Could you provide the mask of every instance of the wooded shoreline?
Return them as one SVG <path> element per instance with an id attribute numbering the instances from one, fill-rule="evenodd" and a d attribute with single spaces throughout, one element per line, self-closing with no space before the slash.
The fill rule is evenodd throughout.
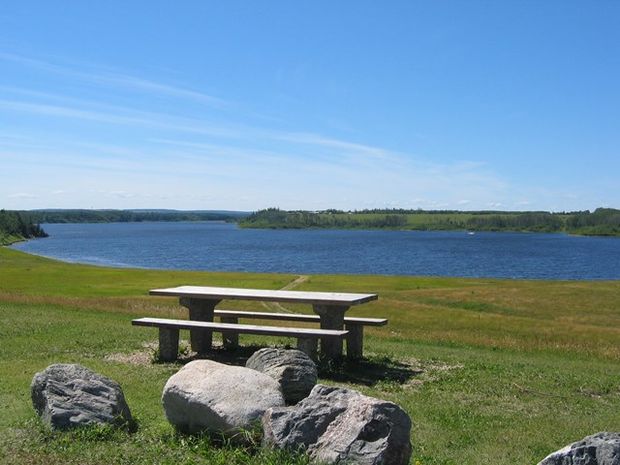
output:
<path id="1" fill-rule="evenodd" d="M 240 220 L 239 226 L 246 228 L 282 229 L 320 228 L 343 229 L 385 229 L 408 230 L 465 230 L 470 231 L 567 233 L 577 235 L 620 236 L 620 210 L 615 209 L 599 208 L 593 212 L 587 211 L 554 213 L 545 212 L 459 211 L 446 210 L 441 211 L 407 210 L 402 209 L 349 211 L 327 210 L 318 212 L 300 211 L 286 211 L 275 208 L 271 208 L 256 212 Z"/>
<path id="2" fill-rule="evenodd" d="M 381 229 L 435 231 L 454 231 L 531 232 L 597 236 L 620 236 L 620 209 L 600 208 L 593 211 L 561 212 L 536 212 L 428 210 L 383 209 L 352 211 L 331 210 L 317 211 L 288 211 L 275 208 L 268 208 L 254 213 L 227 211 L 134 210 L 49 210 L 15 211 L 0 210 L 0 245 L 6 245 L 23 240 L 47 236 L 40 223 L 93 223 L 169 221 L 219 221 L 236 222 L 241 228 L 275 229 Z"/>

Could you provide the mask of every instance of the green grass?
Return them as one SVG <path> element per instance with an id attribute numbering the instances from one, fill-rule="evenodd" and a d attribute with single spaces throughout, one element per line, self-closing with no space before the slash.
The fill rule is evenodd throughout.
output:
<path id="1" fill-rule="evenodd" d="M 3 246 L 10 245 L 16 242 L 23 241 L 24 239 L 25 238 L 15 235 L 8 234 L 1 231 L 0 232 L 0 246 Z"/>
<path id="2" fill-rule="evenodd" d="M 584 436 L 603 430 L 620 431 L 620 282 L 517 281 L 513 280 L 321 275 L 311 277 L 298 289 L 379 293 L 379 301 L 350 309 L 350 315 L 389 317 L 388 326 L 368 329 L 365 334 L 366 362 L 322 369 L 322 382 L 347 386 L 400 404 L 410 415 L 414 424 L 411 439 L 415 450 L 412 462 L 424 465 L 535 464 L 548 453 Z M 61 263 L 0 247 L 0 463 L 53 464 L 75 463 L 86 464 L 208 463 L 303 464 L 306 458 L 215 443 L 210 438 L 178 436 L 166 421 L 159 403 L 163 384 L 181 365 L 150 363 L 147 344 L 156 341 L 156 331 L 130 326 L 131 318 L 150 315 L 185 316 L 174 299 L 147 297 L 149 288 L 186 284 L 266 288 L 277 289 L 294 279 L 293 275 L 162 271 L 102 268 Z M 136 433 L 97 428 L 67 433 L 51 433 L 37 421 L 30 402 L 29 385 L 34 373 L 55 362 L 77 362 L 119 381 L 139 426 Z M 291 340 L 246 337 L 241 344 L 285 344 Z M 224 306 L 263 310 L 258 303 L 228 302 Z M 142 363 L 134 363 L 131 354 L 142 354 Z M 292 310 L 309 312 L 306 306 L 288 306 Z"/>

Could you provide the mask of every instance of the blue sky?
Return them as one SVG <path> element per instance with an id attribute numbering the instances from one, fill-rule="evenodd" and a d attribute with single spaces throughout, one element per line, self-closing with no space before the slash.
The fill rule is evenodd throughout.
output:
<path id="1" fill-rule="evenodd" d="M 0 11 L 0 208 L 153 208 L 253 210 L 273 206 L 289 209 L 404 207 L 432 209 L 577 210 L 620 206 L 620 1 L 521 0 L 508 1 L 227 1 L 35 2 L 26 0 L 5 5 Z"/>

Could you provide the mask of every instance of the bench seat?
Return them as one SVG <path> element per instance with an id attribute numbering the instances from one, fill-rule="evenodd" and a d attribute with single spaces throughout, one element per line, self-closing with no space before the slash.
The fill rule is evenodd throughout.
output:
<path id="1" fill-rule="evenodd" d="M 219 317 L 221 322 L 230 323 L 237 323 L 239 318 L 250 319 L 272 320 L 306 322 L 311 323 L 320 323 L 320 315 L 314 315 L 287 313 L 275 313 L 214 309 L 214 316 Z M 372 318 L 344 317 L 345 328 L 348 332 L 346 337 L 347 357 L 351 359 L 358 359 L 362 358 L 363 346 L 363 326 L 382 326 L 387 324 L 388 320 L 384 318 Z"/>
<path id="2" fill-rule="evenodd" d="M 214 309 L 214 316 L 225 317 L 255 319 L 291 321 L 308 322 L 320 322 L 320 316 L 315 314 L 314 315 L 290 313 L 273 313 L 248 311 L 226 310 Z M 368 318 L 344 317 L 345 324 L 355 324 L 369 326 L 382 326 L 387 324 L 388 320 L 384 318 Z"/>
<path id="3" fill-rule="evenodd" d="M 333 330 L 250 325 L 231 323 L 221 323 L 191 320 L 181 320 L 144 317 L 132 320 L 132 325 L 139 326 L 155 327 L 159 328 L 159 342 L 160 360 L 165 361 L 173 361 L 177 359 L 178 350 L 179 330 L 183 329 L 196 330 L 196 329 L 214 332 L 221 332 L 224 337 L 224 343 L 235 341 L 231 336 L 239 334 L 248 334 L 293 337 L 297 338 L 297 347 L 313 358 L 316 358 L 317 340 L 321 338 L 342 338 L 348 334 L 348 330 Z"/>

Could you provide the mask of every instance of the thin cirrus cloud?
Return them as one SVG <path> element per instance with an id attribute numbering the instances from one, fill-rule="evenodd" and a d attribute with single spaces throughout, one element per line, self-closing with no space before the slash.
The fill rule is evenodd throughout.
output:
<path id="1" fill-rule="evenodd" d="M 136 124 L 178 131 L 234 138 L 263 139 L 321 148 L 357 156 L 386 158 L 389 153 L 385 149 L 332 138 L 317 134 L 302 132 L 282 132 L 235 123 L 226 126 L 189 118 L 179 117 L 175 118 L 168 114 L 164 115 L 151 112 L 138 112 L 121 107 L 98 103 L 81 101 L 73 98 L 37 91 L 0 85 L 1 89 L 48 100 L 64 101 L 65 105 L 54 105 L 19 101 L 1 100 L 0 105 L 7 109 L 63 117 L 76 118 L 115 124 Z M 111 71 L 83 72 L 71 67 L 58 65 L 48 61 L 0 51 L 0 59 L 43 71 L 81 80 L 100 85 L 141 91 L 153 94 L 163 94 L 175 97 L 188 99 L 220 108 L 231 106 L 230 102 L 207 94 L 130 75 Z M 91 66 L 77 63 L 76 66 Z M 84 105 L 88 108 L 75 108 Z"/>
<path id="2" fill-rule="evenodd" d="M 349 152 L 353 152 L 376 158 L 386 158 L 390 153 L 386 150 L 381 148 L 329 138 L 315 134 L 305 133 L 290 133 L 286 134 L 276 134 L 273 136 L 275 139 L 292 142 L 300 144 L 304 144 L 342 150 Z"/>
<path id="3" fill-rule="evenodd" d="M 65 118 L 71 118 L 83 121 L 85 120 L 118 125 L 129 125 L 149 127 L 176 131 L 187 132 L 223 137 L 237 137 L 241 132 L 237 129 L 223 127 L 204 121 L 178 117 L 152 112 L 137 111 L 127 108 L 77 100 L 69 98 L 64 105 L 18 100 L 0 99 L 0 108 L 10 111 Z M 83 106 L 68 106 L 71 102 L 80 104 Z M 53 96 L 57 101 L 62 100 L 61 96 Z"/>
<path id="4" fill-rule="evenodd" d="M 171 112 L 146 110 L 144 100 L 136 100 L 136 107 L 111 104 L 107 96 L 105 102 L 77 98 L 75 94 L 45 92 L 35 89 L 1 85 L 0 113 L 24 116 L 0 137 L 0 156 L 23 170 L 26 162 L 38 166 L 41 176 L 56 168 L 58 179 L 71 180 L 71 170 L 77 170 L 102 185 L 113 181 L 120 187 L 114 190 L 119 201 L 132 201 L 135 207 L 154 198 L 147 178 L 139 187 L 118 184 L 121 175 L 129 179 L 134 172 L 154 180 L 181 178 L 186 179 L 218 176 L 228 182 L 219 193 L 209 193 L 213 184 L 195 182 L 196 195 L 216 199 L 244 199 L 255 204 L 212 205 L 216 207 L 252 209 L 271 205 L 295 191 L 294 200 L 305 204 L 280 205 L 292 208 L 314 208 L 313 199 L 323 207 L 355 208 L 360 204 L 371 206 L 421 206 L 457 204 L 463 198 L 471 199 L 471 205 L 479 205 L 482 198 L 498 198 L 506 187 L 498 177 L 485 167 L 475 163 L 438 164 L 419 156 L 308 131 L 290 131 L 241 122 L 248 120 L 241 107 L 204 93 L 110 70 L 79 69 L 80 65 L 67 66 L 14 54 L 0 53 L 0 60 L 24 67 L 98 87 L 167 96 L 175 99 L 205 105 L 219 114 L 216 121 L 192 117 L 181 104 L 171 106 Z M 404 199 L 417 197 L 440 199 L 423 205 L 413 205 Z M 54 125 L 54 131 L 46 132 L 37 125 L 40 118 Z M 36 199 L 13 194 L 7 197 L 18 200 Z M 193 208 L 197 205 L 167 205 L 178 208 Z M 52 191 L 65 191 L 48 183 Z M 231 196 L 230 185 L 240 191 Z M 366 186 L 360 197 L 359 185 Z"/>
<path id="5" fill-rule="evenodd" d="M 298 146 L 307 146 L 329 150 L 328 156 L 337 155 L 341 157 L 347 155 L 356 157 L 358 161 L 362 158 L 371 158 L 382 159 L 393 158 L 395 154 L 384 149 L 357 143 L 330 138 L 311 133 L 281 132 L 242 125 L 226 127 L 201 120 L 190 118 L 178 117 L 152 112 L 142 112 L 116 106 L 104 105 L 72 99 L 68 99 L 68 103 L 80 103 L 84 106 L 95 107 L 99 106 L 113 111 L 101 111 L 54 104 L 2 99 L 0 103 L 0 108 L 15 112 L 22 112 L 39 115 L 93 121 L 103 123 L 119 125 L 133 125 L 166 130 L 174 132 L 183 132 L 207 135 L 223 138 L 240 139 L 255 141 L 260 139 L 275 142 L 286 142 Z M 14 89 L 26 94 L 42 95 L 48 98 L 53 98 L 57 101 L 62 100 L 62 96 L 25 91 L 18 89 Z"/>
<path id="6" fill-rule="evenodd" d="M 14 193 L 8 194 L 7 198 L 16 199 L 37 199 L 38 197 L 37 195 L 29 193 L 19 192 L 18 193 Z"/>
<path id="7" fill-rule="evenodd" d="M 203 104 L 211 105 L 219 108 L 226 107 L 229 103 L 219 98 L 200 92 L 177 86 L 164 84 L 130 75 L 98 69 L 96 72 L 83 72 L 67 66 L 62 66 L 45 61 L 11 53 L 0 52 L 0 60 L 7 61 L 52 73 L 96 84 L 125 88 L 129 90 L 163 94 L 193 100 Z M 80 66 L 84 66 L 83 62 Z"/>

